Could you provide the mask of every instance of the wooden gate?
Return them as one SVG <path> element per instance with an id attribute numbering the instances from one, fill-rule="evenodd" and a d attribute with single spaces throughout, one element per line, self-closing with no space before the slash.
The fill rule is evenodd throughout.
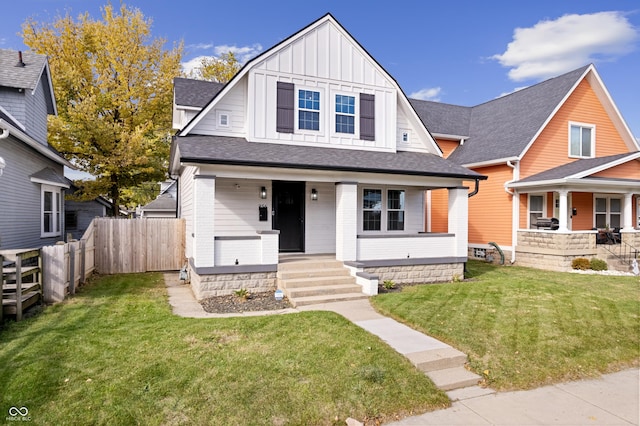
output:
<path id="1" fill-rule="evenodd" d="M 93 220 L 96 241 L 95 262 L 97 271 L 102 274 L 107 274 L 158 271 L 179 270 L 185 263 L 185 219 L 159 218 L 121 219 L 117 218 L 97 218 Z"/>

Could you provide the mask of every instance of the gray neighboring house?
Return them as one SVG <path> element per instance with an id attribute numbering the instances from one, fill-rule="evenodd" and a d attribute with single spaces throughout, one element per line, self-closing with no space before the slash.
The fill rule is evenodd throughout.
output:
<path id="1" fill-rule="evenodd" d="M 64 239 L 64 192 L 71 186 L 64 176 L 64 166 L 75 168 L 47 143 L 47 115 L 57 113 L 47 56 L 34 53 L 0 49 L 0 157 L 4 166 L 0 180 L 0 249 L 9 249 L 41 247 Z"/>
<path id="2" fill-rule="evenodd" d="M 156 199 L 144 206 L 140 207 L 137 216 L 143 218 L 177 218 L 177 181 L 170 180 L 160 183 L 160 193 Z"/>
<path id="3" fill-rule="evenodd" d="M 77 201 L 67 197 L 65 200 L 65 235 L 71 234 L 72 238 L 77 240 L 81 239 L 94 218 L 99 217 L 113 216 L 113 208 L 111 203 L 106 199 L 100 196 L 92 200 L 84 201 Z M 71 180 L 67 179 L 70 186 L 68 193 L 73 194 L 78 189 Z"/>

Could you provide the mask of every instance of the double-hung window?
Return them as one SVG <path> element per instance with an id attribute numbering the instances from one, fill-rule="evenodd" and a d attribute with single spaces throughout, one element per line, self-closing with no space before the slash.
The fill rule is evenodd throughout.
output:
<path id="1" fill-rule="evenodd" d="M 534 229 L 536 228 L 535 224 L 536 224 L 538 218 L 544 216 L 544 195 L 529 195 L 529 228 Z"/>
<path id="2" fill-rule="evenodd" d="M 58 187 L 46 185 L 42 185 L 41 194 L 41 237 L 51 237 L 61 235 L 62 223 L 62 212 L 61 208 L 62 204 L 62 190 Z"/>
<path id="3" fill-rule="evenodd" d="M 405 228 L 405 191 L 397 189 L 389 189 L 385 191 L 381 189 L 372 189 L 364 188 L 363 193 L 362 205 L 363 207 L 363 231 L 403 231 Z M 383 230 L 383 224 L 387 226 Z"/>
<path id="4" fill-rule="evenodd" d="M 336 114 L 335 119 L 335 129 L 336 133 L 340 133 L 355 134 L 355 96 L 349 96 L 336 94 L 335 99 L 335 110 Z"/>
<path id="5" fill-rule="evenodd" d="M 595 127 L 591 125 L 587 125 L 574 123 L 571 123 L 569 133 L 569 157 L 590 158 L 594 157 Z"/>
<path id="6" fill-rule="evenodd" d="M 602 196 L 595 196 L 595 226 L 598 228 L 621 228 L 622 201 L 621 198 L 608 197 Z"/>
<path id="7" fill-rule="evenodd" d="M 302 130 L 311 130 L 318 131 L 320 127 L 320 92 L 308 90 L 298 90 L 298 128 Z"/>

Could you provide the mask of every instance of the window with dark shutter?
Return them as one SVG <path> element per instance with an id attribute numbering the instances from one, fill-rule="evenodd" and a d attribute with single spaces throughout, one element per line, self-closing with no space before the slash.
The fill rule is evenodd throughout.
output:
<path id="1" fill-rule="evenodd" d="M 360 139 L 373 141 L 375 138 L 375 95 L 360 93 Z"/>
<path id="2" fill-rule="evenodd" d="M 277 121 L 276 128 L 277 132 L 286 133 L 294 133 L 294 119 L 295 115 L 294 108 L 294 83 L 277 82 Z"/>

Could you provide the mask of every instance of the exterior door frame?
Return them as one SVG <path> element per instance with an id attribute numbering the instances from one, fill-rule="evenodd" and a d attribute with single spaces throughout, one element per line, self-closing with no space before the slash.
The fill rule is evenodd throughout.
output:
<path id="1" fill-rule="evenodd" d="M 279 252 L 305 252 L 305 199 L 306 184 L 302 181 L 272 181 L 272 210 L 273 214 L 272 229 L 280 231 L 279 246 Z"/>

